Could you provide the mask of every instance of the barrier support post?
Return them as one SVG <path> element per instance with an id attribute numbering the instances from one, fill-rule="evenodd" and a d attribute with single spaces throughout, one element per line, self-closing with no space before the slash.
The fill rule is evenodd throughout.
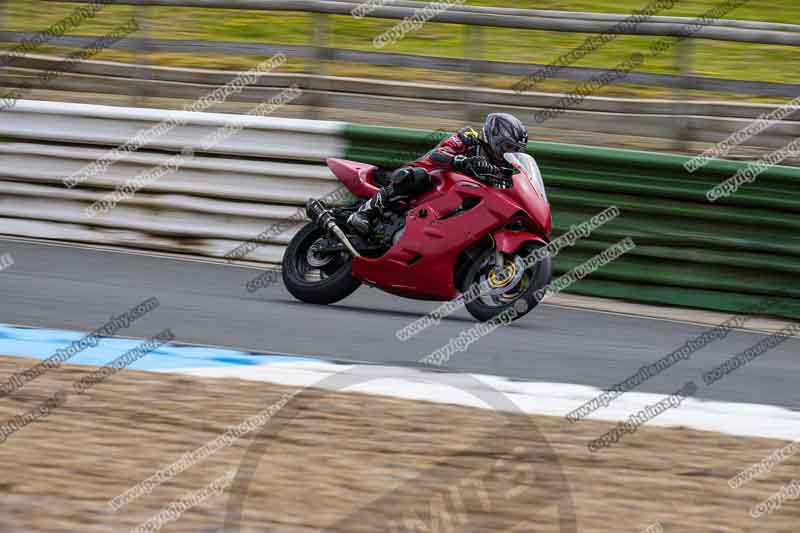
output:
<path id="1" fill-rule="evenodd" d="M 481 61 L 483 56 L 483 29 L 481 26 L 469 25 L 464 26 L 465 32 L 465 43 L 464 47 L 465 59 L 472 61 L 469 66 L 465 71 L 465 86 L 469 88 L 480 89 L 481 83 L 481 74 L 477 62 Z M 466 92 L 468 100 L 464 103 L 465 111 L 465 118 L 467 123 L 476 123 L 483 122 L 482 114 L 477 108 L 475 104 L 475 94 L 471 91 Z"/>
<path id="2" fill-rule="evenodd" d="M 138 64 L 150 66 L 150 53 L 156 46 L 156 39 L 150 39 L 150 24 L 153 17 L 151 16 L 153 7 L 148 5 L 137 5 L 133 15 L 140 29 L 139 31 L 141 39 L 135 49 L 136 60 Z M 150 86 L 149 82 L 151 78 L 149 73 L 150 69 L 142 68 L 140 76 L 136 83 L 131 84 L 130 95 L 131 106 L 134 107 L 146 106 L 148 96 L 159 96 L 156 88 L 155 94 Z"/>
<path id="3" fill-rule="evenodd" d="M 691 38 L 680 39 L 676 46 L 675 61 L 675 69 L 681 77 L 679 85 L 673 92 L 673 97 L 678 114 L 676 116 L 677 125 L 673 139 L 673 148 L 678 151 L 690 151 L 693 137 L 688 103 L 691 97 L 693 66 L 693 52 L 694 44 Z"/>
<path id="4" fill-rule="evenodd" d="M 308 61 L 306 68 L 306 73 L 309 74 L 309 82 L 312 75 L 324 76 L 325 70 L 325 66 L 324 62 L 328 55 L 327 47 L 329 34 L 329 18 L 327 14 L 321 13 L 311 13 L 311 20 L 312 27 L 310 44 L 313 46 L 313 56 Z M 306 118 L 314 120 L 321 120 L 323 117 L 323 110 L 325 103 L 324 94 L 321 93 L 309 98 L 305 107 L 306 113 Z M 309 90 L 308 85 L 302 89 Z"/>

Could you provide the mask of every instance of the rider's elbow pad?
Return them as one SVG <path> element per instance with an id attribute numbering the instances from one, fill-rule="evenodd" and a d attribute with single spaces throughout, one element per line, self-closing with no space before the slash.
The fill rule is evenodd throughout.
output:
<path id="1" fill-rule="evenodd" d="M 438 150 L 431 153 L 430 157 L 430 161 L 438 165 L 449 166 L 453 162 L 454 156 L 445 152 L 439 151 Z"/>

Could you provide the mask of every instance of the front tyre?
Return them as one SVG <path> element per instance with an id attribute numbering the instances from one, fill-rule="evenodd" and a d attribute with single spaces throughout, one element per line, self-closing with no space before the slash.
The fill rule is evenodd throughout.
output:
<path id="1" fill-rule="evenodd" d="M 480 288 L 481 295 L 466 303 L 466 308 L 473 317 L 480 321 L 489 321 L 513 307 L 517 312 L 511 320 L 517 320 L 532 310 L 539 302 L 536 293 L 550 282 L 552 277 L 551 257 L 547 257 L 524 269 L 524 261 L 539 245 L 523 246 L 516 254 L 503 254 L 505 268 L 507 276 L 500 278 L 496 272 L 495 249 L 489 249 L 482 253 L 468 270 L 464 280 L 463 292 L 469 291 L 471 287 Z"/>
<path id="2" fill-rule="evenodd" d="M 313 223 L 309 223 L 294 236 L 287 247 L 282 260 L 282 275 L 285 286 L 294 297 L 303 302 L 322 305 L 334 303 L 347 297 L 357 289 L 362 283 L 351 275 L 351 257 L 345 253 L 322 255 L 314 251 L 314 246 L 325 238 L 323 230 Z"/>

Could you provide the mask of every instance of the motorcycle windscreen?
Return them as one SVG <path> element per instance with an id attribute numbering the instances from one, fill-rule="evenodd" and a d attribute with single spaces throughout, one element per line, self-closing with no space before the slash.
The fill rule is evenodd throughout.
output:
<path id="1" fill-rule="evenodd" d="M 523 179 L 519 175 L 515 175 L 515 186 L 510 192 L 533 220 L 545 234 L 549 234 L 552 229 L 551 213 L 550 207 L 541 173 L 535 159 L 526 153 L 521 152 L 504 154 L 505 160 L 509 163 L 522 175 Z"/>

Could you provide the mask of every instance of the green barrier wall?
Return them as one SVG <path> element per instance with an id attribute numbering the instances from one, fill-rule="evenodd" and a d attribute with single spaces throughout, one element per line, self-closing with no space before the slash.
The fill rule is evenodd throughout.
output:
<path id="1" fill-rule="evenodd" d="M 705 192 L 746 167 L 746 163 L 718 160 L 691 174 L 682 167 L 688 157 L 633 151 L 539 142 L 530 142 L 527 151 L 537 159 L 543 174 L 553 212 L 554 238 L 613 204 L 621 210 L 621 216 L 593 232 L 591 236 L 560 252 L 554 261 L 555 275 L 562 274 L 628 235 L 638 244 L 635 249 L 570 287 L 566 292 L 660 304 L 667 304 L 729 312 L 741 312 L 771 297 L 768 314 L 800 319 L 800 168 L 774 166 L 730 196 L 710 203 Z M 346 157 L 394 169 L 424 153 L 448 134 L 443 132 L 348 125 L 344 132 L 349 145 Z"/>

